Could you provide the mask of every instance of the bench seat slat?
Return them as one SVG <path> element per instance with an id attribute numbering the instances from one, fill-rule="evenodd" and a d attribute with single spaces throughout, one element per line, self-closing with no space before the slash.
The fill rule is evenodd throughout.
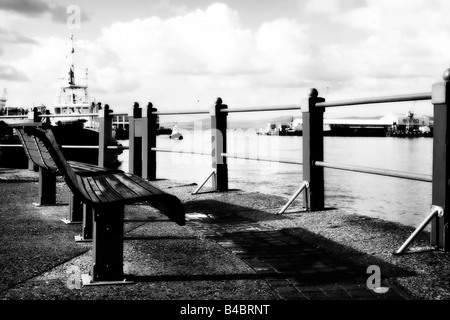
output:
<path id="1" fill-rule="evenodd" d="M 68 163 L 75 173 L 81 175 L 106 174 L 104 173 L 117 173 L 122 172 L 121 170 L 102 167 L 90 164 L 80 162 L 72 161 L 68 161 Z"/>
<path id="2" fill-rule="evenodd" d="M 85 197 L 93 202 L 99 202 L 99 199 L 97 195 L 92 190 L 89 183 L 86 179 L 87 177 L 78 176 L 79 175 L 76 176 L 79 187 L 79 192 L 81 192 Z"/>
<path id="3" fill-rule="evenodd" d="M 42 167 L 47 168 L 47 167 L 53 170 L 56 170 L 56 165 L 52 158 L 47 159 L 49 158 L 40 157 L 44 155 L 40 155 L 37 151 L 29 150 L 28 149 L 28 153 L 31 158 L 38 166 Z"/>
<path id="4" fill-rule="evenodd" d="M 26 139 L 25 142 L 28 149 L 38 151 L 42 151 L 46 153 L 48 153 L 48 151 L 47 149 L 41 141 L 37 141 L 33 139 Z"/>
<path id="5" fill-rule="evenodd" d="M 126 174 L 126 176 L 132 180 L 137 184 L 138 184 L 143 188 L 149 191 L 151 195 L 152 194 L 166 194 L 163 191 L 155 187 L 149 183 L 148 183 L 135 175 L 131 174 Z"/>
<path id="6" fill-rule="evenodd" d="M 42 142 L 36 140 L 31 138 L 27 135 L 25 135 L 26 138 L 24 139 L 25 145 L 26 150 L 28 155 L 38 166 L 47 167 L 53 170 L 56 170 L 56 165 L 53 160 L 47 149 Z"/>
<path id="7" fill-rule="evenodd" d="M 111 187 L 111 184 L 107 181 L 106 176 L 102 175 L 98 176 L 93 176 L 92 179 L 94 180 L 98 187 L 102 192 L 104 197 L 110 201 L 119 201 L 123 200 L 123 198 L 115 189 Z"/>
<path id="8" fill-rule="evenodd" d="M 137 194 L 131 189 L 126 185 L 122 183 L 121 182 L 116 176 L 117 175 L 106 175 L 105 178 L 106 180 L 110 185 L 116 193 L 120 194 L 120 196 L 124 199 L 129 199 L 138 198 L 140 194 Z"/>
<path id="9" fill-rule="evenodd" d="M 43 158 L 41 159 L 47 160 L 51 160 L 51 162 L 53 162 L 52 157 L 46 152 L 41 152 L 38 150 L 33 149 L 29 149 L 29 152 L 32 157 Z"/>
<path id="10" fill-rule="evenodd" d="M 80 186 L 79 190 L 85 197 L 93 202 L 97 202 L 99 201 L 97 196 L 96 194 L 92 192 L 88 192 L 88 189 L 86 188 L 90 188 L 89 182 L 83 180 L 84 177 L 76 175 L 78 176 L 76 176 L 79 187 Z"/>
<path id="11" fill-rule="evenodd" d="M 151 192 L 148 188 L 145 188 L 139 184 L 134 180 L 130 177 L 130 174 L 120 174 L 116 175 L 115 176 L 118 180 L 129 188 L 140 197 L 147 197 L 156 194 L 155 192 Z"/>
<path id="12" fill-rule="evenodd" d="M 117 200 L 115 199 L 110 199 L 108 194 L 106 194 L 102 192 L 102 188 L 99 188 L 94 178 L 95 177 L 82 177 L 85 182 L 85 188 L 88 193 L 94 193 L 96 197 L 97 197 L 100 203 L 112 201 Z"/>

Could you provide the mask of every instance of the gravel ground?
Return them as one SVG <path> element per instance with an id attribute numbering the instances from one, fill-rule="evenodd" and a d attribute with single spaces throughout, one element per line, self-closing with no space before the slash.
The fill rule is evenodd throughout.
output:
<path id="1" fill-rule="evenodd" d="M 278 299 L 265 281 L 255 279 L 253 270 L 232 253 L 188 227 L 180 227 L 170 222 L 153 209 L 141 205 L 127 206 L 126 212 L 125 271 L 137 275 L 138 282 L 131 286 L 96 287 L 88 290 L 70 290 L 67 285 L 67 280 L 74 267 L 80 268 L 75 272 L 87 273 L 90 265 L 90 244 L 75 243 L 72 238 L 79 233 L 79 226 L 62 224 L 58 219 L 65 218 L 68 195 L 67 189 L 61 181 L 57 185 L 57 206 L 39 208 L 32 205 L 37 193 L 36 174 L 25 170 L 1 170 L 0 171 L 0 193 L 1 197 L 0 216 L 0 266 L 2 273 L 0 284 L 0 299 L 62 299 L 77 300 L 128 299 L 159 299 L 163 300 L 190 299 L 196 300 L 225 299 Z M 178 184 L 172 181 L 161 180 L 154 183 L 183 200 L 188 214 L 202 213 L 214 218 L 218 221 L 237 215 L 271 229 L 279 230 L 309 242 L 331 255 L 365 267 L 372 265 L 380 266 L 383 278 L 390 286 L 398 286 L 412 295 L 415 299 L 434 300 L 450 300 L 450 275 L 449 252 L 429 251 L 397 256 L 393 254 L 415 229 L 413 228 L 336 209 L 317 212 L 303 212 L 300 202 L 295 202 L 285 215 L 273 214 L 286 203 L 286 198 L 254 192 L 233 191 L 225 193 L 206 193 L 191 195 L 196 186 Z M 430 234 L 424 230 L 413 244 L 412 248 L 428 248 Z"/>
<path id="2" fill-rule="evenodd" d="M 274 215 L 286 202 L 287 198 L 259 193 L 251 193 L 238 190 L 222 194 L 210 193 L 203 193 L 199 200 L 198 195 L 192 196 L 189 192 L 194 187 L 171 187 L 174 182 L 160 181 L 159 186 L 165 187 L 185 201 L 187 208 L 202 208 L 201 212 L 219 218 L 225 218 L 231 212 L 252 221 L 256 221 L 262 226 L 275 230 L 282 230 L 287 233 L 309 242 L 332 255 L 349 261 L 365 268 L 371 265 L 378 265 L 381 270 L 381 276 L 392 286 L 398 286 L 417 299 L 432 300 L 450 300 L 450 257 L 448 252 L 436 251 L 429 247 L 430 232 L 426 230 L 422 231 L 410 246 L 409 250 L 413 252 L 400 255 L 393 255 L 413 232 L 414 228 L 396 223 L 365 216 L 361 213 L 356 214 L 337 209 L 333 209 L 316 212 L 304 212 L 300 201 L 295 201 L 284 215 Z M 236 206 L 242 208 L 236 211 Z M 218 208 L 217 202 L 222 203 Z"/>
<path id="3" fill-rule="evenodd" d="M 74 238 L 80 231 L 80 225 L 65 225 L 59 220 L 67 217 L 68 189 L 62 182 L 57 182 L 57 205 L 40 207 L 33 206 L 38 189 L 36 175 L 27 172 L 23 175 L 15 170 L 9 179 L 1 179 L 0 184 L 1 203 L 0 208 L 0 267 L 3 271 L 0 283 L 0 299 L 7 300 L 244 300 L 264 300 L 277 298 L 274 292 L 265 281 L 257 279 L 254 270 L 233 254 L 189 227 L 181 227 L 170 221 L 156 210 L 146 205 L 126 205 L 125 218 L 124 264 L 124 274 L 133 274 L 135 285 L 88 287 L 88 290 L 75 290 L 67 283 L 72 274 L 89 273 L 91 264 L 91 243 L 75 243 Z"/>

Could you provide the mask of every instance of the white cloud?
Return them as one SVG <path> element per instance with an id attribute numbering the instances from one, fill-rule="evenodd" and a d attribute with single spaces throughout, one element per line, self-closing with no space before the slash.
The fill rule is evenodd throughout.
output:
<path id="1" fill-rule="evenodd" d="M 302 6 L 306 12 L 313 13 L 318 13 L 327 14 L 331 15 L 339 13 L 340 9 L 338 0 L 311 0 L 313 1 L 309 1 L 306 5 Z M 304 2 L 300 1 L 300 5 L 304 4 L 302 3 Z"/>
<path id="2" fill-rule="evenodd" d="M 95 67 L 103 66 L 101 61 L 112 61 L 102 63 L 121 70 L 122 75 L 132 75 L 138 82 L 140 88 L 160 101 L 168 102 L 176 96 L 187 101 L 207 100 L 209 95 L 212 103 L 216 96 L 227 94 L 238 102 L 252 101 L 257 94 L 252 92 L 256 82 L 259 86 L 288 87 L 298 86 L 304 77 L 300 72 L 310 59 L 308 49 L 308 40 L 302 27 L 293 21 L 282 19 L 264 24 L 256 32 L 242 27 L 238 14 L 223 4 L 213 4 L 205 10 L 196 10 L 187 14 L 164 20 L 156 17 L 135 20 L 125 23 L 117 23 L 104 30 L 98 42 L 98 55 L 102 57 Z"/>
<path id="3" fill-rule="evenodd" d="M 203 10 L 195 10 L 165 19 L 155 17 L 115 23 L 103 30 L 101 36 L 94 41 L 76 39 L 76 62 L 79 77 L 84 68 L 89 68 L 89 81 L 91 92 L 96 99 L 114 106 L 130 107 L 135 100 L 144 105 L 150 100 L 159 109 L 198 107 L 197 99 L 205 109 L 220 95 L 229 106 L 291 104 L 300 101 L 314 85 L 324 93 L 329 86 L 331 100 L 357 97 L 429 91 L 432 83 L 439 80 L 444 69 L 450 65 L 450 23 L 446 18 L 450 3 L 436 0 L 413 0 L 403 1 L 369 0 L 365 2 L 325 0 L 310 0 L 307 10 L 323 15 L 323 19 L 280 19 L 263 23 L 257 30 L 244 29 L 238 13 L 225 5 L 216 3 Z M 6 62 L 13 69 L 26 75 L 34 84 L 29 86 L 30 94 L 22 95 L 18 84 L 8 83 L 11 100 L 15 91 L 17 101 L 52 103 L 58 93 L 56 78 L 66 75 L 67 40 L 52 38 L 36 39 L 42 45 L 31 47 L 29 57 Z M 326 43 L 310 34 L 313 24 L 327 27 L 330 33 L 348 32 L 349 37 L 356 31 L 359 36 L 352 41 Z"/>
<path id="4" fill-rule="evenodd" d="M 324 73 L 323 81 L 327 78 L 345 81 L 343 88 L 337 95 L 342 99 L 349 90 L 344 88 L 351 88 L 361 96 L 371 96 L 383 94 L 408 93 L 430 91 L 433 82 L 441 80 L 440 75 L 450 64 L 450 21 L 444 17 L 450 10 L 450 2 L 437 0 L 428 1 L 418 0 L 399 0 L 395 1 L 385 0 L 368 0 L 365 6 L 352 8 L 345 10 L 335 10 L 333 15 L 329 15 L 332 21 L 348 28 L 347 32 L 362 32 L 366 35 L 348 44 L 321 44 L 315 62 L 323 62 L 320 68 Z"/>

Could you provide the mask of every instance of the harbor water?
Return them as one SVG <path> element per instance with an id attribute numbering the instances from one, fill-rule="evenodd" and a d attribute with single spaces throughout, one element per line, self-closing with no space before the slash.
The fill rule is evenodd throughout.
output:
<path id="1" fill-rule="evenodd" d="M 419 225 L 429 213 L 431 204 L 431 183 L 429 183 L 325 168 L 325 206 L 344 209 L 354 213 L 396 222 L 415 227 Z M 360 137 L 324 137 L 324 161 L 336 163 L 394 170 L 412 173 L 432 174 L 432 138 Z M 202 183 L 211 172 L 211 157 L 188 153 L 192 152 L 211 154 L 210 131 L 187 131 L 183 132 L 184 140 L 171 140 L 166 134 L 157 137 L 157 147 L 173 150 L 173 153 L 157 152 L 157 179 L 169 179 L 185 183 Z M 302 165 L 228 158 L 229 180 L 229 188 L 289 197 L 298 189 L 302 180 Z M 287 159 L 302 162 L 302 136 L 273 136 L 257 135 L 254 130 L 228 130 L 227 152 L 243 156 L 277 159 Z M 120 156 L 123 171 L 128 169 L 128 149 Z"/>

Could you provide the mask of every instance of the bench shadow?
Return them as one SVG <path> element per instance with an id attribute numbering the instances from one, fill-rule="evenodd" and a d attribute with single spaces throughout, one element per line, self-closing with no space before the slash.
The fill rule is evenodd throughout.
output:
<path id="1" fill-rule="evenodd" d="M 123 240 L 154 240 L 158 241 L 165 240 L 198 240 L 198 237 L 175 236 L 174 236 L 125 236 L 124 235 Z"/>
<path id="2" fill-rule="evenodd" d="M 222 221 L 232 214 L 239 212 L 253 213 L 260 221 L 290 219 L 289 212 L 281 215 L 245 206 L 237 205 L 232 203 L 221 201 L 214 200 L 210 199 L 205 199 L 201 200 L 191 200 L 183 203 L 185 208 L 185 212 L 194 212 L 213 215 L 218 221 Z M 268 208 L 268 210 L 278 211 L 282 206 L 274 208 Z M 215 191 L 210 193 L 216 193 Z M 304 212 L 299 210 L 298 212 Z"/>
<path id="3" fill-rule="evenodd" d="M 154 219 L 156 220 L 148 219 L 124 219 L 124 223 L 156 223 L 154 222 L 165 223 L 170 222 L 170 220 L 166 219 Z"/>
<path id="4" fill-rule="evenodd" d="M 136 282 L 159 282 L 192 281 L 214 281 L 237 280 L 256 280 L 261 279 L 261 276 L 257 274 L 247 273 L 240 274 L 214 274 L 180 275 L 157 275 L 153 276 L 147 275 L 131 275 L 130 279 Z M 274 274 L 275 277 L 279 275 Z"/>
<path id="5" fill-rule="evenodd" d="M 337 242 L 303 228 L 287 228 L 279 230 L 268 230 L 263 227 L 258 229 L 256 222 L 239 216 L 239 212 L 253 213 L 260 220 L 273 220 L 296 219 L 288 215 L 277 215 L 249 207 L 213 200 L 194 200 L 185 203 L 186 212 L 204 213 L 208 217 L 201 222 L 205 224 L 213 224 L 221 226 L 226 230 L 218 237 L 219 241 L 226 239 L 232 240 L 236 245 L 243 249 L 246 261 L 259 260 L 256 264 L 256 268 L 265 268 L 268 264 L 270 268 L 263 272 L 274 269 L 286 276 L 300 278 L 304 280 L 319 283 L 353 278 L 358 276 L 368 279 L 367 268 L 372 265 L 379 266 L 383 273 L 382 278 L 414 276 L 416 273 L 374 256 Z M 331 268 L 326 269 L 320 262 Z"/>
<path id="6" fill-rule="evenodd" d="M 220 194 L 221 192 L 214 190 L 204 190 L 206 191 L 201 191 L 200 193 L 200 191 L 196 193 L 197 195 L 206 194 Z M 228 189 L 227 193 L 235 192 L 239 192 L 243 190 L 239 189 Z"/>

